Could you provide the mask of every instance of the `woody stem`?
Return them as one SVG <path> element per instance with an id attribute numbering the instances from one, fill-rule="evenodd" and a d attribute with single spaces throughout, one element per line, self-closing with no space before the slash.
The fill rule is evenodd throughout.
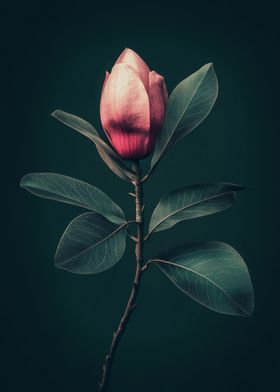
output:
<path id="1" fill-rule="evenodd" d="M 136 306 L 136 301 L 140 285 L 142 274 L 145 270 L 142 270 L 143 260 L 144 228 L 143 205 L 143 194 L 139 162 L 138 161 L 134 163 L 134 168 L 136 175 L 135 181 L 133 183 L 135 187 L 135 197 L 136 217 L 137 231 L 135 251 L 136 261 L 136 268 L 135 275 L 129 299 L 118 327 L 114 333 L 109 351 L 105 359 L 105 362 L 103 366 L 102 378 L 99 384 L 99 392 L 105 392 L 107 389 L 113 363 L 118 345 L 127 325 L 132 313 Z"/>

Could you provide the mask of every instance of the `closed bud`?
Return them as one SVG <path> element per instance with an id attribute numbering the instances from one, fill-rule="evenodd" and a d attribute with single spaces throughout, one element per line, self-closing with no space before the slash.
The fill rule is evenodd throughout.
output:
<path id="1" fill-rule="evenodd" d="M 101 120 L 104 130 L 110 142 L 118 154 L 122 159 L 137 160 L 147 157 L 154 149 L 156 139 L 162 127 L 164 119 L 168 95 L 163 77 L 155 72 L 150 70 L 140 56 L 130 49 L 125 49 L 116 62 L 112 69 L 111 74 L 107 71 L 101 96 L 100 110 Z"/>

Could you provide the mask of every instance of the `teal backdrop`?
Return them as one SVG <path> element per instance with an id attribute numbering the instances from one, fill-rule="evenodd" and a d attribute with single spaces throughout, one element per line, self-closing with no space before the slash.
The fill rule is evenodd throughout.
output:
<path id="1" fill-rule="evenodd" d="M 130 47 L 139 53 L 153 69 L 165 76 L 169 92 L 184 78 L 206 63 L 213 61 L 220 85 L 219 97 L 209 117 L 195 130 L 168 153 L 145 186 L 146 216 L 150 215 L 162 194 L 185 185 L 210 181 L 227 181 L 247 185 L 251 188 L 239 194 L 237 203 L 231 208 L 219 214 L 179 224 L 170 230 L 155 234 L 145 250 L 148 255 L 190 240 L 220 240 L 231 244 L 242 254 L 250 271 L 255 291 L 256 307 L 252 318 L 231 317 L 211 312 L 180 292 L 155 266 L 144 277 L 137 308 L 118 350 L 110 384 L 111 392 L 182 392 L 248 392 L 276 390 L 279 383 L 279 195 L 279 78 L 279 25 L 276 3 L 196 1 L 105 2 L 16 2 L 2 6 L 2 65 L 8 63 L 2 74 L 6 91 L 2 105 L 2 138 L 3 178 L 1 277 L 2 298 L 0 390 L 4 392 L 95 391 L 104 357 L 128 297 L 134 270 L 133 246 L 129 243 L 125 255 L 115 267 L 103 273 L 91 276 L 74 275 L 55 268 L 53 258 L 58 241 L 67 224 L 84 210 L 71 206 L 37 198 L 19 188 L 20 177 L 29 172 L 58 172 L 90 182 L 104 191 L 132 216 L 133 204 L 128 192 L 132 190 L 130 185 L 119 179 L 104 165 L 91 142 L 49 116 L 53 110 L 60 109 L 76 114 L 90 121 L 102 132 L 99 115 L 99 100 L 105 73 L 125 47 Z"/>

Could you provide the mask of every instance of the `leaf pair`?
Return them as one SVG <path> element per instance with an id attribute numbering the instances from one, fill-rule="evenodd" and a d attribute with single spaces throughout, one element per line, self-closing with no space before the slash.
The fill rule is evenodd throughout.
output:
<path id="1" fill-rule="evenodd" d="M 91 274 L 100 272 L 110 268 L 119 261 L 125 251 L 126 241 L 127 224 L 124 213 L 120 207 L 115 203 L 103 192 L 99 189 L 85 182 L 63 175 L 52 173 L 33 173 L 24 176 L 21 182 L 21 186 L 32 193 L 38 196 L 85 208 L 94 211 L 80 215 L 71 222 L 66 229 L 59 243 L 55 257 L 55 265 L 71 272 L 82 274 Z"/>
<path id="2" fill-rule="evenodd" d="M 149 176 L 156 167 L 159 161 L 169 148 L 180 140 L 200 124 L 207 116 L 211 110 L 217 97 L 218 91 L 218 84 L 214 69 L 212 64 L 206 64 L 197 71 L 185 79 L 176 86 L 169 98 L 163 127 L 156 141 L 154 153 L 152 157 L 150 170 L 146 177 Z M 104 142 L 99 136 L 95 128 L 88 122 L 74 115 L 64 112 L 60 110 L 56 110 L 51 114 L 57 119 L 66 125 L 76 130 L 94 142 L 101 157 L 104 161 L 116 175 L 125 180 L 132 182 L 135 178 L 135 174 L 116 153 L 111 146 Z"/>
<path id="3" fill-rule="evenodd" d="M 155 263 L 169 278 L 177 287 L 201 304 L 215 311 L 226 314 L 247 316 L 252 313 L 254 305 L 253 289 L 247 268 L 241 256 L 229 245 L 219 242 L 208 242 L 204 243 L 192 243 L 183 245 L 162 253 L 152 259 L 147 263 Z M 182 188 L 172 192 L 162 198 L 153 212 L 149 226 L 149 236 L 154 232 L 166 230 L 181 221 L 200 217 L 219 212 L 232 205 L 236 199 L 236 192 L 245 188 L 238 185 L 223 183 L 201 184 Z"/>

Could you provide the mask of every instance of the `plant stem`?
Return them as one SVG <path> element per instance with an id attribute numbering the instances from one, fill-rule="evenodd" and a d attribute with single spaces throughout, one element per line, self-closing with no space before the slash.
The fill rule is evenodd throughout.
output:
<path id="1" fill-rule="evenodd" d="M 103 367 L 102 379 L 99 385 L 99 392 L 104 392 L 107 390 L 109 378 L 118 345 L 133 311 L 136 306 L 136 301 L 140 285 L 141 278 L 143 272 L 142 268 L 143 262 L 143 249 L 144 237 L 143 233 L 144 229 L 143 206 L 143 194 L 139 162 L 134 162 L 134 168 L 136 173 L 136 177 L 133 183 L 135 187 L 135 198 L 136 216 L 137 232 L 135 252 L 136 260 L 136 270 L 131 292 L 131 293 L 122 318 L 116 331 L 114 332 L 110 348 L 105 360 Z"/>

